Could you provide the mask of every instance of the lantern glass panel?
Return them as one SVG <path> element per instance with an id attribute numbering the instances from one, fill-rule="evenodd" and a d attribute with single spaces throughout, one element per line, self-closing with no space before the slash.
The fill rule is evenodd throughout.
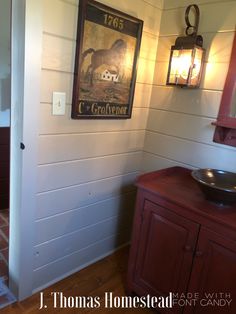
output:
<path id="1" fill-rule="evenodd" d="M 204 50 L 201 48 L 194 48 L 193 53 L 193 57 L 192 72 L 190 77 L 190 81 L 189 85 L 194 86 L 199 86 L 200 82 L 202 69 L 203 61 L 203 56 Z"/>
<path id="2" fill-rule="evenodd" d="M 172 51 L 171 58 L 170 62 L 171 62 L 170 66 L 169 83 L 174 84 L 186 84 L 186 78 L 188 77 L 188 73 L 191 60 L 191 50 L 184 49 L 178 50 L 180 49 L 175 49 L 173 50 Z"/>
<path id="3" fill-rule="evenodd" d="M 191 87 L 199 86 L 201 74 L 201 71 L 203 56 L 204 49 L 196 47 L 192 49 L 172 49 L 171 53 L 170 62 L 170 66 L 169 75 L 167 83 L 169 84 L 173 84 L 187 86 L 193 86 Z"/>

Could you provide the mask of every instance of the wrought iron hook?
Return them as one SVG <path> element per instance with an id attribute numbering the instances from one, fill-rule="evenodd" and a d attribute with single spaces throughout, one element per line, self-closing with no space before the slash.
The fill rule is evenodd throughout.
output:
<path id="1" fill-rule="evenodd" d="M 187 36 L 196 36 L 197 34 L 199 23 L 200 16 L 200 12 L 199 8 L 196 4 L 192 4 L 187 7 L 185 13 L 185 21 L 187 25 L 185 32 Z M 195 25 L 192 25 L 189 20 L 189 13 L 192 7 L 195 9 Z"/>

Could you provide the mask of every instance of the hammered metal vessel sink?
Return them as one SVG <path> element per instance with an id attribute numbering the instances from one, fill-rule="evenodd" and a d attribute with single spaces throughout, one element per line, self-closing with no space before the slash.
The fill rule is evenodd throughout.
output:
<path id="1" fill-rule="evenodd" d="M 197 181 L 207 200 L 208 200 L 224 205 L 230 205 L 236 203 L 236 173 L 229 172 L 221 170 L 211 169 L 200 169 L 194 170 L 191 174 L 193 178 Z"/>

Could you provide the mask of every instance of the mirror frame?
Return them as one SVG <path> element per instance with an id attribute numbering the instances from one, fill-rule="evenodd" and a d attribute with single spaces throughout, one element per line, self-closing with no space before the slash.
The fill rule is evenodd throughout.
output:
<path id="1" fill-rule="evenodd" d="M 212 124 L 216 126 L 215 132 L 214 134 L 213 141 L 219 143 L 236 147 L 236 117 L 230 117 L 231 111 L 231 103 L 233 99 L 234 95 L 236 91 L 236 34 L 235 32 L 233 43 L 230 60 L 229 67 L 225 83 L 220 105 L 217 121 L 212 123 Z"/>

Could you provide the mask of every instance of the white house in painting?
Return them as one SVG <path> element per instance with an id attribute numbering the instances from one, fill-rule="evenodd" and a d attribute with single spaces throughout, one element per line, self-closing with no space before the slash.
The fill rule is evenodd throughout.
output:
<path id="1" fill-rule="evenodd" d="M 119 74 L 118 76 L 117 72 L 113 71 L 110 71 L 106 69 L 106 70 L 103 71 L 101 75 L 101 79 L 104 80 L 118 82 L 119 80 Z"/>

